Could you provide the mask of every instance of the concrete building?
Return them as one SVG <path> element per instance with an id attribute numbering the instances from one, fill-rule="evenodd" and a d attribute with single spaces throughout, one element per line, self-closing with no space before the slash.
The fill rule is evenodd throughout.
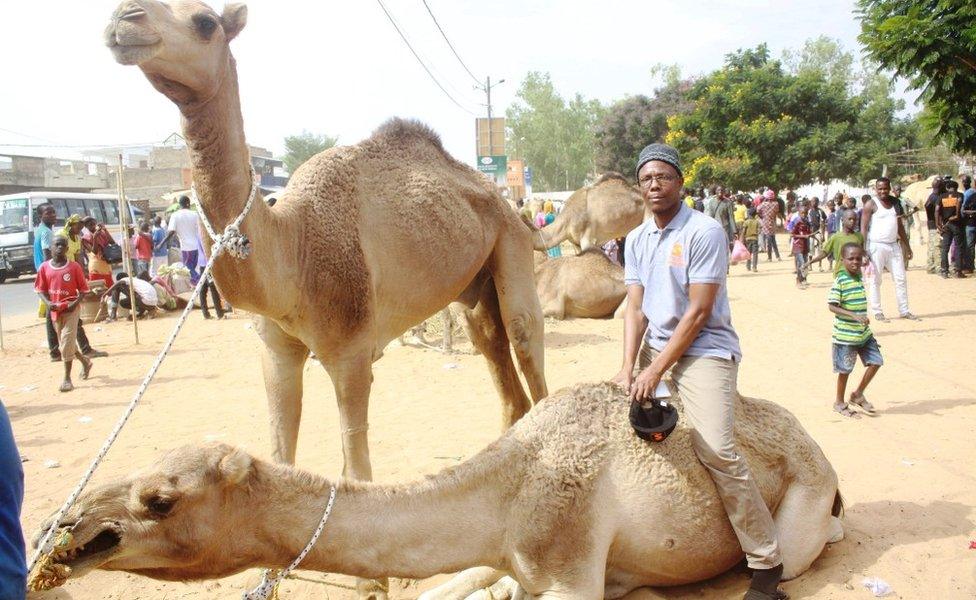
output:
<path id="1" fill-rule="evenodd" d="M 73 192 L 88 192 L 106 187 L 108 183 L 109 169 L 105 162 L 94 160 L 75 160 L 8 154 L 0 154 L 0 195 L 42 189 Z"/>

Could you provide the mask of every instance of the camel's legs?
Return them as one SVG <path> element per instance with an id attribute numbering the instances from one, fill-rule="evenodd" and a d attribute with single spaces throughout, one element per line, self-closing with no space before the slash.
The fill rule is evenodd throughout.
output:
<path id="1" fill-rule="evenodd" d="M 498 298 L 493 281 L 489 279 L 482 288 L 480 299 L 474 309 L 465 310 L 465 328 L 472 343 L 485 357 L 488 363 L 488 368 L 502 401 L 502 413 L 503 429 L 507 429 L 526 413 L 531 408 L 531 404 L 523 389 L 511 357 L 508 338 L 498 304 Z"/>
<path id="2" fill-rule="evenodd" d="M 823 550 L 826 544 L 838 538 L 838 528 L 842 538 L 842 527 L 838 518 L 830 514 L 837 488 L 835 481 L 832 485 L 828 483 L 821 487 L 813 487 L 796 483 L 790 485 L 774 516 L 784 568 L 783 579 L 791 579 L 806 571 Z"/>
<path id="3" fill-rule="evenodd" d="M 262 361 L 264 379 L 269 408 L 269 417 L 272 439 L 272 457 L 276 462 L 294 464 L 302 406 L 303 384 L 303 366 L 309 354 L 308 348 L 300 341 L 284 332 L 277 323 L 266 317 L 255 316 L 254 320 L 257 331 L 265 345 Z"/>
<path id="4" fill-rule="evenodd" d="M 492 272 L 498 297 L 501 316 L 533 401 L 537 401 L 548 395 L 544 372 L 544 324 L 542 312 L 535 286 L 529 242 L 521 232 L 502 232 L 492 255 Z"/>

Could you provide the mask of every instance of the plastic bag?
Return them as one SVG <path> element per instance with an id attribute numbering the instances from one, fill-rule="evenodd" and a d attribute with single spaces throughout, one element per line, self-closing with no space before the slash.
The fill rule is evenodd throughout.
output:
<path id="1" fill-rule="evenodd" d="M 736 240 L 734 243 L 731 255 L 731 262 L 733 265 L 743 261 L 747 261 L 751 258 L 751 254 L 744 244 L 740 240 Z"/>
<path id="2" fill-rule="evenodd" d="M 869 261 L 867 264 L 862 267 L 862 276 L 869 279 L 874 277 L 876 273 L 873 263 Z"/>

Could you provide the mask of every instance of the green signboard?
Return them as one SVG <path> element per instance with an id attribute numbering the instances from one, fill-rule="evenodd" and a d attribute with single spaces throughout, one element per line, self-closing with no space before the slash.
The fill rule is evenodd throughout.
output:
<path id="1" fill-rule="evenodd" d="M 497 186 L 505 187 L 507 183 L 507 156 L 503 155 L 495 155 L 491 156 L 479 156 L 477 166 L 478 170 L 484 173 L 488 176 L 493 179 Z"/>

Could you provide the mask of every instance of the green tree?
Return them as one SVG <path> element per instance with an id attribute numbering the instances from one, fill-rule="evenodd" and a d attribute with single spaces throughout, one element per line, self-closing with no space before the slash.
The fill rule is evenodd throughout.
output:
<path id="1" fill-rule="evenodd" d="M 533 170 L 533 188 L 544 191 L 575 189 L 583 185 L 589 175 L 595 172 L 594 130 L 604 109 L 598 101 L 585 99 L 579 93 L 567 103 L 556 91 L 548 73 L 530 72 L 520 86 L 516 101 L 507 111 L 507 145 L 512 156 L 524 159 Z"/>
<path id="2" fill-rule="evenodd" d="M 664 85 L 656 89 L 653 97 L 642 95 L 628 97 L 616 102 L 606 109 L 595 130 L 596 152 L 596 163 L 599 171 L 615 171 L 634 179 L 633 167 L 636 157 L 644 146 L 650 143 L 664 141 L 668 131 L 668 117 L 689 112 L 694 106 L 687 96 L 694 81 L 682 78 L 677 66 L 658 66 L 654 67 L 652 73 L 664 73 Z"/>
<path id="3" fill-rule="evenodd" d="M 337 137 L 321 134 L 316 134 L 303 130 L 300 134 L 284 137 L 285 153 L 282 159 L 289 173 L 294 174 L 297 169 L 312 156 L 335 146 L 338 141 Z"/>
<path id="4" fill-rule="evenodd" d="M 854 70 L 854 58 L 853 54 L 845 50 L 837 39 L 822 35 L 818 37 L 807 40 L 802 48 L 798 50 L 787 49 L 783 54 L 783 63 L 791 74 L 809 73 L 813 72 L 821 75 L 830 84 L 840 86 L 850 91 L 853 87 L 857 76 Z"/>
<path id="5" fill-rule="evenodd" d="M 976 4 L 971 0 L 857 0 L 862 32 L 858 39 L 865 45 L 869 57 L 908 80 L 912 89 L 919 90 L 926 108 L 922 121 L 958 152 L 976 153 L 976 70 Z"/>

